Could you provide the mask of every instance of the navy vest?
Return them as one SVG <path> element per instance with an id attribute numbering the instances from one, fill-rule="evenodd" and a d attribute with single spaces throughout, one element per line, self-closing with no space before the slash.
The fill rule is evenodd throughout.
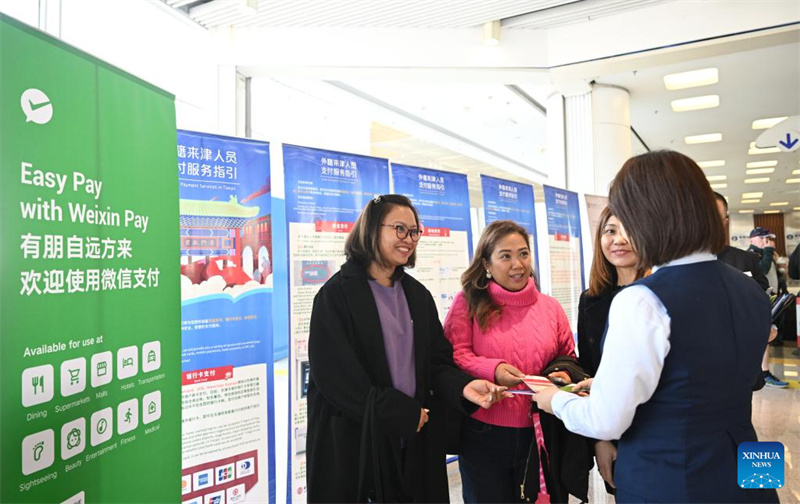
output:
<path id="1" fill-rule="evenodd" d="M 632 424 L 620 439 L 615 479 L 619 488 L 643 499 L 667 502 L 749 502 L 778 501 L 774 490 L 743 490 L 737 485 L 737 449 L 740 442 L 758 440 L 751 422 L 751 389 L 760 371 L 760 363 L 767 343 L 770 324 L 770 305 L 767 297 L 752 279 L 719 261 L 706 261 L 686 265 L 665 267 L 636 283 L 648 287 L 664 305 L 670 318 L 670 347 L 657 388 L 650 400 L 638 407 Z"/>

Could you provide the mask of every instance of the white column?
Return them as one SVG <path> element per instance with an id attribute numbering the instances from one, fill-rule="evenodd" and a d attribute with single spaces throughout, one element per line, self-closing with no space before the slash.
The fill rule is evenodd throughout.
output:
<path id="1" fill-rule="evenodd" d="M 566 188 L 576 192 L 598 195 L 607 195 L 609 184 L 624 163 L 632 154 L 630 120 L 629 93 L 625 89 L 594 84 L 589 92 L 583 92 L 576 86 L 578 92 L 571 95 L 567 94 L 564 99 L 564 126 L 566 142 Z"/>
<path id="2" fill-rule="evenodd" d="M 594 146 L 592 116 L 592 97 L 591 92 L 579 95 L 565 97 L 566 163 L 566 188 L 572 191 L 585 193 L 594 194 Z"/>
<path id="3" fill-rule="evenodd" d="M 632 156 L 630 120 L 630 94 L 623 88 L 595 85 L 591 93 L 592 105 L 592 120 L 594 152 L 594 190 L 593 194 L 602 195 L 608 195 L 608 186 L 625 161 Z"/>
<path id="4" fill-rule="evenodd" d="M 39 0 L 39 11 L 38 28 L 57 38 L 61 38 L 61 0 Z"/>
<path id="5" fill-rule="evenodd" d="M 546 102 L 547 164 L 548 184 L 557 187 L 566 187 L 566 154 L 565 119 L 564 115 L 565 111 L 564 98 L 560 93 L 554 93 L 548 97 Z"/>
<path id="6" fill-rule="evenodd" d="M 217 129 L 216 133 L 222 135 L 237 136 L 237 96 L 238 84 L 236 67 L 233 65 L 218 65 L 217 108 Z"/>

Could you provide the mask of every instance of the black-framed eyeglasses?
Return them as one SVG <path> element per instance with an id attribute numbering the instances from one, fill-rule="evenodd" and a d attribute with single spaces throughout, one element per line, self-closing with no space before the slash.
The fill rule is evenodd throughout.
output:
<path id="1" fill-rule="evenodd" d="M 420 238 L 423 233 L 423 229 L 417 228 L 411 229 L 404 225 L 400 224 L 381 224 L 381 226 L 394 228 L 399 239 L 404 239 L 410 235 L 412 242 L 417 242 Z"/>

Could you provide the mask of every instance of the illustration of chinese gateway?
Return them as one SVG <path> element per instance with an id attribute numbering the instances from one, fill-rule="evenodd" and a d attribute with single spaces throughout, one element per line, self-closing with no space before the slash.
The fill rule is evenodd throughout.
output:
<path id="1" fill-rule="evenodd" d="M 271 215 L 256 218 L 260 207 L 241 205 L 236 196 L 231 196 L 228 202 L 180 199 L 181 274 L 189 278 L 193 284 L 198 284 L 214 276 L 223 276 L 228 286 L 241 285 L 254 280 L 262 284 L 271 271 L 270 256 L 268 249 L 271 245 Z"/>

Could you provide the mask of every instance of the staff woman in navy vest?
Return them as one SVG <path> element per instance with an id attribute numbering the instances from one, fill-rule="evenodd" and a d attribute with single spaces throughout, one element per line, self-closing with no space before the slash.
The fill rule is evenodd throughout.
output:
<path id="1" fill-rule="evenodd" d="M 620 219 L 639 255 L 639 267 L 652 267 L 654 273 L 620 292 L 612 301 L 602 359 L 588 398 L 549 390 L 534 397 L 540 408 L 556 414 L 570 430 L 593 438 L 619 441 L 615 478 L 618 502 L 777 502 L 776 490 L 742 489 L 737 477 L 737 450 L 739 443 L 758 440 L 751 422 L 751 388 L 760 369 L 760 358 L 767 340 L 770 315 L 769 302 L 752 280 L 715 259 L 715 253 L 725 245 L 724 229 L 716 211 L 714 195 L 701 169 L 689 158 L 674 151 L 657 151 L 630 158 L 613 181 L 609 196 L 612 213 Z"/>
<path id="2" fill-rule="evenodd" d="M 404 267 L 414 267 L 416 247 L 422 233 L 417 212 L 408 198 L 398 195 L 376 196 L 362 211 L 345 243 L 346 264 L 316 294 L 310 321 L 307 462 L 308 502 L 449 502 L 445 457 L 444 401 L 468 414 L 477 408 L 470 403 L 486 408 L 502 398 L 506 389 L 484 380 L 477 380 L 455 367 L 452 347 L 445 337 L 431 293 L 419 282 L 404 272 Z"/>

